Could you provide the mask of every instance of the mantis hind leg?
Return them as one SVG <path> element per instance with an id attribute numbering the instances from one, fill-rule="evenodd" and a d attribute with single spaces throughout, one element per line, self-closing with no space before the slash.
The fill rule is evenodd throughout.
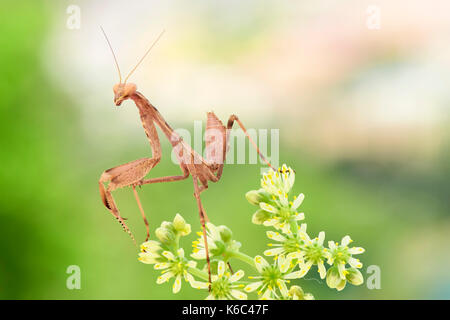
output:
<path id="1" fill-rule="evenodd" d="M 208 268 L 208 278 L 211 288 L 211 269 L 209 252 L 207 240 L 206 228 L 205 221 L 209 221 L 204 210 L 200 197 L 200 189 L 198 183 L 198 178 L 194 176 L 193 175 L 194 185 L 194 195 L 197 201 L 197 203 L 199 210 L 199 216 L 202 229 L 203 236 L 205 249 L 206 259 L 207 264 Z"/>
<path id="2" fill-rule="evenodd" d="M 271 168 L 275 170 L 268 160 L 267 160 L 261 152 L 257 145 L 248 133 L 244 125 L 243 124 L 236 115 L 232 114 L 230 117 L 227 124 L 227 144 L 228 142 L 228 137 L 229 131 L 233 126 L 234 122 L 237 122 L 240 127 L 250 142 L 256 150 L 259 155 L 264 162 Z M 224 161 L 225 159 L 225 153 L 224 155 Z"/>
<path id="3" fill-rule="evenodd" d="M 210 112 L 208 113 L 207 128 L 205 135 L 207 149 L 211 154 L 207 156 L 207 161 L 211 164 L 209 172 L 207 172 L 209 181 L 217 182 L 221 178 L 226 157 L 228 151 L 229 133 L 233 126 L 234 122 L 237 122 L 249 141 L 256 150 L 258 154 L 261 158 L 270 168 L 274 169 L 270 163 L 261 152 L 257 145 L 251 137 L 243 124 L 236 115 L 230 115 L 226 129 L 214 113 Z M 215 171 L 215 175 L 211 174 Z"/>

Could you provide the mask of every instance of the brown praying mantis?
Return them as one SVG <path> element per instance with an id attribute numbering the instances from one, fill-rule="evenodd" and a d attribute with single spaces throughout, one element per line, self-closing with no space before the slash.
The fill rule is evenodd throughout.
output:
<path id="1" fill-rule="evenodd" d="M 133 100 L 138 109 L 144 130 L 149 141 L 152 153 L 152 158 L 143 158 L 114 167 L 103 172 L 99 181 L 100 194 L 104 205 L 118 221 L 133 240 L 136 243 L 133 235 L 120 214 L 112 194 L 115 189 L 126 187 L 131 187 L 144 221 L 147 233 L 145 242 L 150 238 L 149 225 L 135 186 L 184 180 L 191 176 L 193 180 L 194 194 L 198 207 L 206 254 L 206 260 L 208 267 L 209 280 L 211 284 L 211 271 L 205 223 L 209 221 L 201 201 L 200 194 L 208 188 L 208 182 L 218 182 L 221 177 L 228 147 L 229 132 L 236 121 L 261 158 L 269 167 L 273 168 L 262 154 L 242 123 L 236 115 L 230 115 L 226 128 L 213 112 L 208 112 L 205 135 L 207 155 L 205 159 L 189 146 L 170 126 L 164 119 L 156 108 L 138 91 L 136 84 L 126 82 L 161 37 L 164 31 L 160 34 L 143 56 L 122 82 L 122 77 L 117 59 L 108 37 L 102 27 L 101 29 L 113 56 L 119 77 L 119 83 L 113 86 L 115 106 L 120 106 L 124 101 L 129 99 Z M 170 142 L 175 152 L 182 174 L 178 175 L 144 179 L 147 175 L 161 160 L 162 151 L 156 126 L 161 130 Z M 108 183 L 106 189 L 104 183 Z"/>

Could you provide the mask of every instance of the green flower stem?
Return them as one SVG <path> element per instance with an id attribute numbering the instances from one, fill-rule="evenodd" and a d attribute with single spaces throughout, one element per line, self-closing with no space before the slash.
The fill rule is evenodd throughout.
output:
<path id="1" fill-rule="evenodd" d="M 209 281 L 209 277 L 207 272 L 204 272 L 196 268 L 192 268 L 190 267 L 187 269 L 188 273 L 192 274 L 192 275 L 202 279 L 202 280 Z"/>
<path id="2" fill-rule="evenodd" d="M 251 266 L 256 269 L 255 263 L 253 258 L 243 253 L 238 251 L 239 252 L 233 252 L 230 256 L 238 259 L 250 265 Z"/>
<path id="3" fill-rule="evenodd" d="M 177 234 L 175 235 L 175 239 L 173 243 L 174 252 L 176 253 L 177 252 L 179 248 L 179 244 L 180 236 L 181 235 Z"/>

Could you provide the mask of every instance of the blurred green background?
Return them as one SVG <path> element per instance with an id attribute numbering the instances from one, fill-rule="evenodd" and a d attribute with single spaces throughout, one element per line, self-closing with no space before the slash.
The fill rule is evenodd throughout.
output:
<path id="1" fill-rule="evenodd" d="M 110 35 L 124 73 L 130 69 L 163 27 L 168 32 L 132 79 L 173 127 L 193 130 L 193 120 L 206 120 L 205 112 L 214 109 L 223 120 L 235 112 L 249 128 L 280 128 L 280 163 L 287 163 L 297 171 L 294 191 L 307 195 L 302 206 L 311 235 L 326 230 L 326 240 L 339 240 L 348 233 L 366 252 L 361 259 L 365 266 L 378 265 L 381 269 L 381 290 L 349 286 L 339 294 L 316 279 L 315 272 L 300 284 L 319 299 L 450 299 L 449 131 L 450 25 L 448 2 L 398 1 L 319 1 L 284 1 L 112 1 L 3 1 L 0 13 L 0 111 L 1 115 L 0 218 L 0 298 L 7 299 L 202 299 L 206 294 L 183 286 L 182 292 L 174 296 L 169 285 L 156 285 L 157 271 L 137 261 L 137 249 L 100 202 L 97 181 L 103 170 L 151 154 L 134 105 L 130 101 L 115 109 L 111 87 L 117 79 L 113 63 L 98 26 L 102 24 Z M 251 224 L 252 207 L 244 198 L 246 191 L 258 188 L 260 165 L 226 165 L 222 180 L 203 194 L 204 205 L 212 222 L 229 226 L 247 254 L 256 255 L 266 249 L 265 228 Z M 190 179 L 182 182 L 146 186 L 139 192 L 153 231 L 163 220 L 170 220 L 180 212 L 196 231 L 200 227 Z M 144 226 L 130 188 L 116 191 L 116 202 L 140 242 L 145 236 Z M 163 139 L 163 162 L 149 174 L 153 177 L 176 174 L 180 171 L 170 160 L 170 145 Z M 81 269 L 81 290 L 66 289 L 67 266 L 78 265 Z M 380 30 L 366 28 L 367 7 L 373 3 L 381 9 Z M 67 28 L 68 5 L 77 5 L 81 11 L 80 29 Z M 184 242 L 187 250 L 195 236 L 193 232 Z"/>

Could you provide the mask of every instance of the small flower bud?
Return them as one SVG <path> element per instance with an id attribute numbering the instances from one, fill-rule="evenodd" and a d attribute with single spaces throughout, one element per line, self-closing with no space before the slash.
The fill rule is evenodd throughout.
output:
<path id="1" fill-rule="evenodd" d="M 224 226 L 221 226 L 219 227 L 221 239 L 226 243 L 228 243 L 232 238 L 232 232 L 228 227 Z"/>
<path id="2" fill-rule="evenodd" d="M 341 279 L 341 281 L 339 283 L 336 287 L 337 290 L 340 291 L 344 289 L 346 285 L 346 282 L 348 282 L 344 279 L 345 280 Z"/>
<path id="3" fill-rule="evenodd" d="M 263 197 L 259 191 L 260 190 L 254 190 L 247 192 L 245 196 L 246 198 L 249 202 L 250 203 L 254 205 L 257 205 L 264 200 Z"/>
<path id="4" fill-rule="evenodd" d="M 169 242 L 173 241 L 174 237 L 173 232 L 169 231 L 168 229 L 163 227 L 158 227 L 155 232 L 156 236 L 162 243 L 166 244 Z"/>
<path id="5" fill-rule="evenodd" d="M 346 274 L 346 279 L 352 284 L 356 286 L 361 285 L 364 281 L 363 276 L 359 270 L 355 268 L 351 268 L 347 270 L 348 272 L 347 276 Z"/>
<path id="6" fill-rule="evenodd" d="M 295 286 L 291 286 L 291 288 L 289 290 L 289 296 L 290 294 L 293 298 L 294 297 L 299 300 L 303 300 L 304 294 L 304 293 L 301 287 L 299 286 L 293 285 Z"/>
<path id="7" fill-rule="evenodd" d="M 190 224 L 186 224 L 184 229 L 179 233 L 183 236 L 189 235 L 191 232 L 191 226 Z"/>
<path id="8" fill-rule="evenodd" d="M 161 227 L 167 229 L 169 229 L 170 230 L 173 226 L 172 222 L 164 221 L 161 223 Z"/>
<path id="9" fill-rule="evenodd" d="M 262 224 L 271 217 L 271 213 L 261 209 L 260 209 L 254 213 L 252 217 L 252 223 L 259 225 Z"/>
<path id="10" fill-rule="evenodd" d="M 185 229 L 186 225 L 186 223 L 184 219 L 181 215 L 177 213 L 173 221 L 173 227 L 178 231 L 183 231 Z"/>
<path id="11" fill-rule="evenodd" d="M 340 284 L 342 279 L 340 277 L 338 270 L 336 266 L 332 266 L 334 267 L 329 268 L 327 272 L 326 278 L 326 282 L 329 287 L 331 288 L 335 288 Z"/>

